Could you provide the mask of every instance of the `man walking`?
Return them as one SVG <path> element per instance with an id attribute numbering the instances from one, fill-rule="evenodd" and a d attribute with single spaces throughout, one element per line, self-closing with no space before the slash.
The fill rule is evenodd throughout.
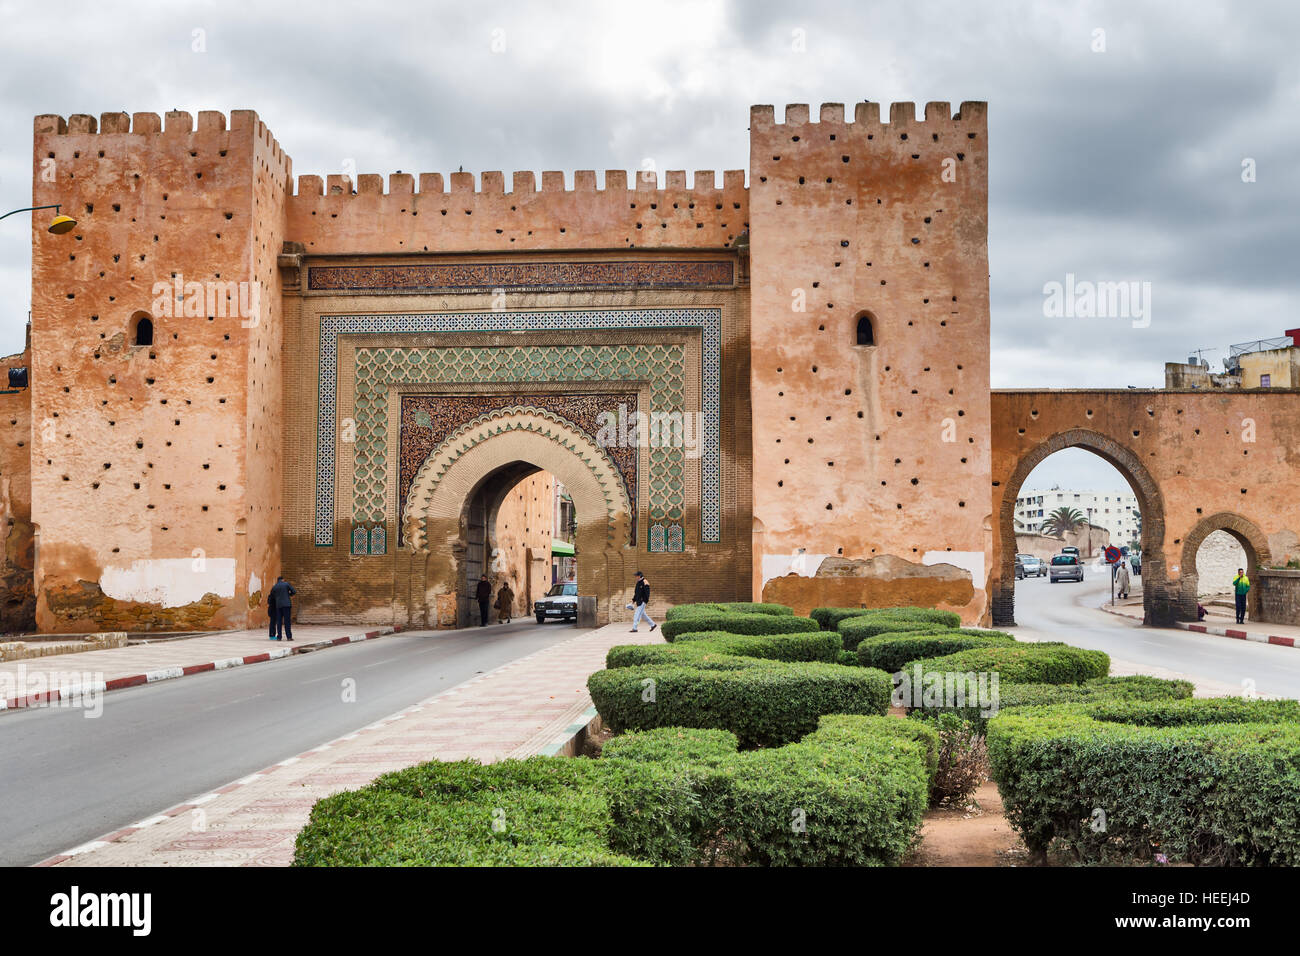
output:
<path id="1" fill-rule="evenodd" d="M 643 618 L 650 623 L 650 628 L 652 632 L 657 628 L 657 624 L 650 618 L 647 612 L 647 608 L 650 597 L 650 588 L 642 572 L 638 571 L 636 575 L 636 581 L 633 598 L 633 606 L 635 610 L 631 633 L 637 632 L 639 622 Z"/>
<path id="2" fill-rule="evenodd" d="M 492 597 L 492 588 L 487 576 L 482 574 L 476 588 L 476 598 L 480 611 L 480 626 L 488 625 L 489 608 Z"/>
<path id="3" fill-rule="evenodd" d="M 271 640 L 279 640 L 282 632 L 286 641 L 293 641 L 291 629 L 291 598 L 297 592 L 281 575 L 268 594 L 268 605 L 270 620 Z"/>
<path id="4" fill-rule="evenodd" d="M 1243 569 L 1239 568 L 1233 583 L 1235 594 L 1236 623 L 1240 624 L 1245 623 L 1246 605 L 1247 595 L 1251 586 L 1250 582 Z"/>
<path id="5" fill-rule="evenodd" d="M 1117 567 L 1116 578 L 1116 586 L 1117 596 L 1122 599 L 1129 598 L 1130 578 L 1127 562 L 1121 559 Z"/>

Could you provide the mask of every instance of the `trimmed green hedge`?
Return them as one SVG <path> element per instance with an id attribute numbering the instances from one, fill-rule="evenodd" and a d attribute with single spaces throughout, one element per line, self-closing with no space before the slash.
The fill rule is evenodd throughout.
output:
<path id="1" fill-rule="evenodd" d="M 939 657 L 924 659 L 925 671 L 966 673 L 998 672 L 1000 681 L 1023 683 L 1075 684 L 1108 675 L 1110 658 L 1104 652 L 1084 649 L 1057 642 L 1045 642 L 974 648 Z"/>
<path id="2" fill-rule="evenodd" d="M 1106 701 L 1172 700 L 1190 698 L 1195 687 L 1188 681 L 1160 679 L 1143 675 L 1131 675 L 1099 678 L 1076 684 L 1023 683 L 999 682 L 998 711 L 1004 712 L 1012 708 L 1082 702 L 1095 703 Z M 950 710 L 975 724 L 978 732 L 984 733 L 989 718 L 980 715 L 980 707 L 946 708 L 940 703 L 933 707 L 915 708 L 930 714 Z"/>
<path id="3" fill-rule="evenodd" d="M 736 669 L 736 665 L 716 664 L 719 657 L 746 657 L 784 661 L 810 661 L 839 662 L 842 647 L 840 635 L 829 632 L 815 632 L 761 636 L 738 635 L 714 631 L 680 634 L 673 644 L 639 645 L 622 645 L 611 648 L 607 654 L 606 666 L 610 668 L 651 664 L 687 663 L 712 669 Z"/>
<path id="4" fill-rule="evenodd" d="M 1157 850 L 1172 861 L 1206 865 L 1300 865 L 1300 702 L 1221 699 L 1114 701 L 1022 708 L 997 715 L 988 725 L 989 758 L 1010 822 L 1039 860 L 1054 843 L 1087 863 L 1150 859 Z"/>
<path id="5" fill-rule="evenodd" d="M 588 679 L 589 694 L 605 723 L 614 733 L 671 726 L 726 729 L 736 734 L 743 747 L 778 746 L 793 741 L 815 729 L 823 714 L 885 714 L 890 706 L 891 678 L 882 671 L 870 668 L 846 668 L 837 664 L 776 662 L 747 658 L 733 658 L 748 665 L 734 669 L 702 669 L 685 662 L 675 665 L 621 667 L 594 672 Z"/>
<path id="6" fill-rule="evenodd" d="M 849 618 L 867 616 L 888 616 L 898 619 L 921 621 L 948 627 L 960 626 L 960 617 L 957 613 L 928 608 L 909 606 L 901 606 L 886 608 L 864 608 L 828 607 L 814 608 L 808 616 L 817 621 L 823 630 L 836 630 L 841 622 Z"/>
<path id="7" fill-rule="evenodd" d="M 709 602 L 678 605 L 668 610 L 664 617 L 664 621 L 673 621 L 684 617 L 702 614 L 733 613 L 759 613 L 780 616 L 793 616 L 793 609 L 788 606 L 772 603 L 740 602 Z"/>
<path id="8" fill-rule="evenodd" d="M 822 719 L 820 728 L 800 741 L 779 748 L 742 753 L 726 752 L 735 743 L 713 731 L 685 731 L 673 727 L 618 738 L 606 746 L 601 762 L 632 763 L 635 770 L 616 778 L 620 789 L 609 794 L 615 847 L 638 857 L 676 864 L 726 862 L 741 865 L 881 865 L 897 862 L 910 847 L 926 806 L 929 782 L 938 746 L 937 735 L 922 723 L 882 717 L 836 715 Z"/>
<path id="9" fill-rule="evenodd" d="M 362 790 L 337 793 L 318 802 L 296 840 L 294 866 L 635 866 L 647 864 L 609 849 L 611 824 L 604 784 L 611 774 L 599 761 L 538 757 L 523 761 L 509 760 L 485 766 L 472 761 L 432 762 L 384 775 Z"/>
<path id="10" fill-rule="evenodd" d="M 864 639 L 858 645 L 856 653 L 858 662 L 864 666 L 877 667 L 891 674 L 900 670 L 907 664 L 920 659 L 938 657 L 974 648 L 1005 646 L 1015 643 L 1015 638 L 1002 632 L 959 629 L 949 629 L 939 633 L 909 632 L 892 632 Z"/>
<path id="11" fill-rule="evenodd" d="M 848 618 L 840 622 L 839 631 L 846 649 L 855 650 L 863 640 L 883 634 L 898 634 L 906 632 L 923 633 L 933 633 L 937 626 L 928 622 L 904 620 L 895 618 L 889 618 L 877 615 Z"/>
<path id="12" fill-rule="evenodd" d="M 664 622 L 661 629 L 666 641 L 673 642 L 678 634 L 702 631 L 719 631 L 742 635 L 770 635 L 790 633 L 811 632 L 819 630 L 816 622 L 810 619 L 788 615 L 701 612 L 696 614 L 689 614 Z"/>

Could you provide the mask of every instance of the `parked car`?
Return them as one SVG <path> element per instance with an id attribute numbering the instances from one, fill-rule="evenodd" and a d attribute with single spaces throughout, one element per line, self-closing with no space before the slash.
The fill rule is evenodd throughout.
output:
<path id="1" fill-rule="evenodd" d="M 1048 572 L 1047 568 L 1044 562 L 1036 556 L 1027 554 L 1020 554 L 1018 558 L 1019 563 L 1024 567 L 1024 577 L 1039 577 L 1046 576 Z"/>
<path id="2" fill-rule="evenodd" d="M 1082 583 L 1084 579 L 1083 574 L 1083 566 L 1077 554 L 1069 554 L 1064 552 L 1052 557 L 1049 572 L 1051 584 L 1060 581 L 1076 581 Z"/>
<path id="3" fill-rule="evenodd" d="M 542 624 L 549 620 L 568 620 L 576 622 L 578 606 L 578 592 L 576 583 L 557 583 L 533 606 L 537 623 Z"/>

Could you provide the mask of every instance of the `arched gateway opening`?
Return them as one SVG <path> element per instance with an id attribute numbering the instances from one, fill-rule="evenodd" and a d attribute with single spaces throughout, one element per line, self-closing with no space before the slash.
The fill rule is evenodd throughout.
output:
<path id="1" fill-rule="evenodd" d="M 993 622 L 996 627 L 1015 624 L 1016 505 L 1021 488 L 1032 471 L 1050 455 L 1067 448 L 1082 448 L 1104 459 L 1122 475 L 1136 497 L 1141 518 L 1142 587 L 1144 624 L 1168 624 L 1179 610 L 1180 596 L 1169 594 L 1164 554 L 1165 513 L 1163 500 L 1157 485 L 1135 453 L 1105 435 L 1085 429 L 1072 429 L 1054 435 L 1024 455 L 1019 461 L 1005 489 L 998 518 L 998 553 L 994 589 Z"/>
<path id="2" fill-rule="evenodd" d="M 566 487 L 575 514 L 578 594 L 596 597 L 597 623 L 607 623 L 616 604 L 623 603 L 633 569 L 629 564 L 633 508 L 616 466 L 591 438 L 550 412 L 532 408 L 517 408 L 495 413 L 459 431 L 431 453 L 418 470 L 404 504 L 403 539 L 422 566 L 423 604 L 429 622 L 442 626 L 465 626 L 478 618 L 472 603 L 473 586 L 485 571 L 496 585 L 492 564 L 494 545 L 500 541 L 499 517 L 507 496 L 527 477 L 546 471 Z"/>
<path id="3" fill-rule="evenodd" d="M 1229 594 L 1230 583 L 1237 567 L 1244 567 L 1252 585 L 1258 584 L 1260 566 L 1272 559 L 1267 537 L 1256 525 L 1240 515 L 1228 512 L 1221 512 L 1201 519 L 1182 543 L 1182 568 L 1178 609 L 1179 617 L 1185 620 L 1197 620 L 1196 609 L 1201 595 L 1222 592 Z M 1216 532 L 1224 532 L 1234 539 L 1244 553 L 1244 558 L 1236 558 L 1221 567 L 1214 567 L 1215 561 L 1207 562 L 1217 580 L 1202 583 L 1200 569 L 1207 564 L 1200 552 L 1207 538 Z M 1253 585 L 1247 595 L 1247 621 L 1259 620 L 1259 590 Z"/>

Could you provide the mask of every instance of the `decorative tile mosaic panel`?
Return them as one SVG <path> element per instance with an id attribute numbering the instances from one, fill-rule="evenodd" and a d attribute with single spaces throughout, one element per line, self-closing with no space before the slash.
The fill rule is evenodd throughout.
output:
<path id="1" fill-rule="evenodd" d="M 685 362 L 683 346 L 673 345 L 607 346 L 548 346 L 505 348 L 478 347 L 434 348 L 366 348 L 356 352 L 356 379 L 353 520 L 360 522 L 383 522 L 388 502 L 388 391 L 393 385 L 486 383 L 532 381 L 593 383 L 610 380 L 648 380 L 651 411 L 682 412 L 685 396 Z M 650 520 L 680 520 L 685 505 L 684 452 L 681 447 L 658 445 L 647 435 L 646 497 Z M 636 457 L 638 435 L 633 427 L 623 458 Z M 591 414 L 592 439 L 598 444 L 597 410 Z M 423 457 L 409 470 L 412 478 L 423 462 Z"/>
<path id="2" fill-rule="evenodd" d="M 449 293 L 501 290 L 511 291 L 532 290 L 544 291 L 655 288 L 724 288 L 734 285 L 734 262 L 727 260 L 646 261 L 540 262 L 492 262 L 377 265 L 318 265 L 308 267 L 308 289 L 312 291 Z"/>
<path id="3" fill-rule="evenodd" d="M 399 474 L 397 500 L 398 547 L 403 544 L 402 531 L 405 505 L 411 482 L 431 452 L 458 428 L 492 411 L 513 406 L 529 406 L 551 411 L 600 445 L 598 437 L 607 415 L 617 418 L 621 406 L 630 417 L 636 414 L 638 403 L 637 393 L 549 393 L 467 395 L 463 394 L 402 395 L 399 431 Z M 622 443 L 602 446 L 618 469 L 630 502 L 637 503 L 637 446 Z M 632 540 L 636 540 L 635 510 L 632 516 Z"/>
<path id="4" fill-rule="evenodd" d="M 720 395 L 721 309 L 711 308 L 683 308 L 677 309 L 617 310 L 321 316 L 319 357 L 319 398 L 315 543 L 319 546 L 333 546 L 334 496 L 337 413 L 338 336 L 347 334 L 467 332 L 519 330 L 524 331 L 700 328 L 702 333 L 703 425 L 701 439 L 701 539 L 706 542 L 719 542 L 721 526 L 720 433 Z M 591 365 L 589 379 L 597 382 L 607 371 Z M 680 523 L 680 507 L 675 515 L 670 508 L 668 515 Z M 631 354 L 638 357 L 644 349 Z"/>

